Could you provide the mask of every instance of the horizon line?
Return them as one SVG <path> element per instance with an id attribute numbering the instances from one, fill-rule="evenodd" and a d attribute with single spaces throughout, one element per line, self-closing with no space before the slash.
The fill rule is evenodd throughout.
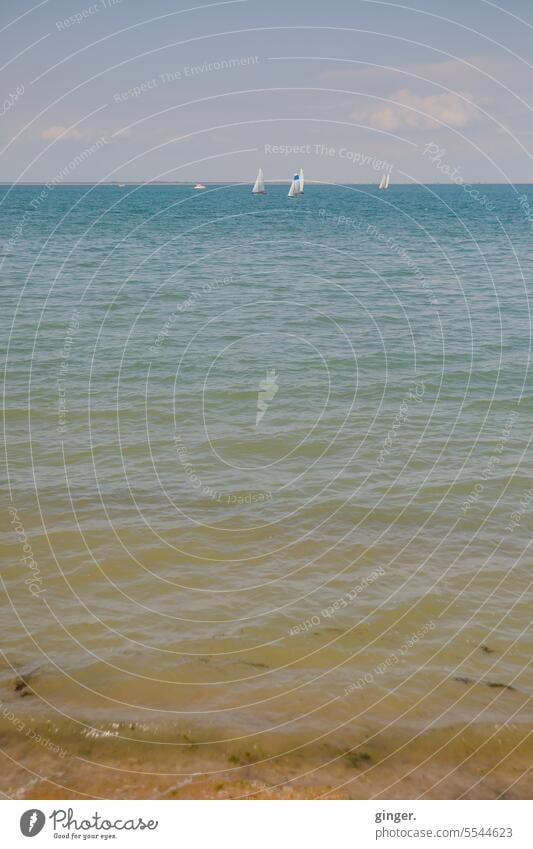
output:
<path id="1" fill-rule="evenodd" d="M 55 187 L 62 186 L 90 185 L 94 186 L 103 185 L 119 186 L 136 185 L 176 185 L 187 186 L 202 182 L 204 186 L 225 185 L 253 185 L 254 180 L 232 179 L 202 181 L 192 178 L 188 180 L 175 181 L 171 180 L 111 180 L 63 181 L 55 183 Z M 445 185 L 460 187 L 464 185 L 494 185 L 511 186 L 524 185 L 533 186 L 533 180 L 516 182 L 510 181 L 482 181 L 478 180 L 470 182 L 466 181 L 460 184 L 450 181 L 432 181 L 428 182 L 396 181 L 391 185 L 396 186 L 422 186 Z M 313 180 L 306 178 L 306 185 L 331 186 L 378 186 L 378 181 L 370 181 L 350 183 Z M 0 180 L 0 186 L 23 186 L 48 185 L 54 178 L 47 179 L 22 181 L 10 180 Z M 264 180 L 266 185 L 289 185 L 291 181 L 287 179 L 281 180 Z"/>

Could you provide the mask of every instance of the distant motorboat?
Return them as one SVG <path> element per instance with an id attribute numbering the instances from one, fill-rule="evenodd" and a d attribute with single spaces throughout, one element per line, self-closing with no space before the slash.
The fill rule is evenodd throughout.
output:
<path id="1" fill-rule="evenodd" d="M 383 174 L 378 189 L 383 190 L 388 189 L 389 186 L 390 176 L 388 172 L 385 174 Z"/>
<path id="2" fill-rule="evenodd" d="M 262 194 L 266 193 L 264 183 L 263 173 L 260 167 L 257 175 L 256 180 L 252 189 L 252 193 L 257 194 Z"/>
<path id="3" fill-rule="evenodd" d="M 300 183 L 300 174 L 295 174 L 292 179 L 291 185 L 288 194 L 288 198 L 297 198 L 301 194 Z"/>
<path id="4" fill-rule="evenodd" d="M 194 187 L 195 190 L 199 190 L 204 189 L 207 187 L 203 184 L 201 183 L 196 183 Z"/>

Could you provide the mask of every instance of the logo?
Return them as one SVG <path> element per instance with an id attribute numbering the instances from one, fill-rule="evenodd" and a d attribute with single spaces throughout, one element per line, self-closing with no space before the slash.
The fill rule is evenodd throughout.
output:
<path id="1" fill-rule="evenodd" d="M 27 837 L 33 837 L 40 833 L 45 824 L 46 818 L 44 813 L 37 809 L 31 809 L 24 812 L 20 820 L 20 828 L 23 835 Z"/>
<path id="2" fill-rule="evenodd" d="M 256 427 L 258 426 L 268 407 L 269 402 L 273 400 L 279 388 L 276 378 L 276 368 L 268 370 L 267 369 L 266 378 L 259 383 L 256 420 Z"/>

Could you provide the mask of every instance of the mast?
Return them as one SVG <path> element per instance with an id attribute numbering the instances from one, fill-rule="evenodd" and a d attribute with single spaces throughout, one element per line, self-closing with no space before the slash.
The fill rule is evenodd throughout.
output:
<path id="1" fill-rule="evenodd" d="M 258 172 L 256 180 L 252 190 L 253 193 L 265 193 L 263 174 L 261 167 Z"/>

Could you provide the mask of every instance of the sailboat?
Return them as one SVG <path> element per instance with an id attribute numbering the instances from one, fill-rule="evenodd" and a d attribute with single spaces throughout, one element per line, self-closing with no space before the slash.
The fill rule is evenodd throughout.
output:
<path id="1" fill-rule="evenodd" d="M 383 190 L 388 189 L 389 185 L 390 175 L 388 172 L 385 174 L 383 174 L 379 185 L 379 189 Z"/>
<path id="2" fill-rule="evenodd" d="M 304 190 L 304 173 L 302 168 L 301 167 L 299 174 L 299 181 L 300 193 L 303 194 Z"/>
<path id="3" fill-rule="evenodd" d="M 288 197 L 292 198 L 296 198 L 301 194 L 300 185 L 300 179 L 299 174 L 295 174 L 292 179 L 291 185 L 288 193 Z"/>
<path id="4" fill-rule="evenodd" d="M 264 194 L 265 192 L 264 182 L 262 169 L 260 167 L 259 169 L 255 183 L 252 189 L 252 193 L 260 194 Z"/>

